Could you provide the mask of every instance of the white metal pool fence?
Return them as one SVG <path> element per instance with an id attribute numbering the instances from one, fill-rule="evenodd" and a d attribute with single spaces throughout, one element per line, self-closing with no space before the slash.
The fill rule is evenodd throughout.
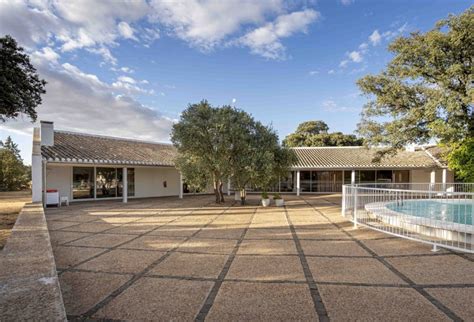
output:
<path id="1" fill-rule="evenodd" d="M 360 225 L 393 235 L 434 245 L 432 250 L 436 251 L 438 246 L 459 251 L 474 253 L 474 227 L 473 223 L 474 201 L 474 184 L 450 183 L 430 184 L 418 183 L 390 184 L 385 183 L 381 184 L 344 185 L 342 191 L 342 215 L 349 218 L 355 226 Z"/>

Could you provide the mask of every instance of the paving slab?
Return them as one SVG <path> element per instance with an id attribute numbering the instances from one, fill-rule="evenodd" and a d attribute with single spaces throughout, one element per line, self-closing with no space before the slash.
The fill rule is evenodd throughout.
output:
<path id="1" fill-rule="evenodd" d="M 60 283 L 65 307 L 68 315 L 80 315 L 85 313 L 105 298 L 116 289 L 129 280 L 131 276 L 115 274 L 105 273 L 75 272 L 66 272 L 60 275 Z"/>
<path id="2" fill-rule="evenodd" d="M 309 289 L 307 285 L 260 283 L 234 282 L 224 282 L 207 317 L 206 321 L 317 321 L 317 317 L 310 294 Z"/>
<path id="3" fill-rule="evenodd" d="M 92 257 L 97 255 L 105 251 L 103 248 L 81 247 L 57 246 L 53 248 L 56 265 L 58 269 L 66 269 Z"/>
<path id="4" fill-rule="evenodd" d="M 131 240 L 137 236 L 131 235 L 107 234 L 103 234 L 96 234 L 67 243 L 67 245 L 81 246 L 90 247 L 95 247 L 110 248 Z"/>
<path id="5" fill-rule="evenodd" d="M 291 240 L 293 239 L 291 231 L 288 226 L 285 228 L 252 228 L 247 230 L 245 237 L 245 239 L 287 239 Z"/>
<path id="6" fill-rule="evenodd" d="M 97 222 L 90 222 L 86 223 L 82 223 L 78 225 L 71 226 L 63 229 L 63 231 L 76 232 L 81 232 L 96 233 L 104 231 L 112 228 L 115 226 L 109 224 Z"/>
<path id="7" fill-rule="evenodd" d="M 252 254 L 265 255 L 284 255 L 282 254 L 291 255 L 296 255 L 297 251 L 293 240 L 256 240 L 244 239 L 240 246 L 237 254 L 240 255 Z"/>
<path id="8" fill-rule="evenodd" d="M 433 253 L 431 252 L 432 246 L 419 242 L 398 238 L 388 238 L 386 239 L 377 240 L 369 239 L 363 241 L 364 244 L 376 253 L 381 256 L 406 255 L 428 255 Z M 441 248 L 438 252 L 447 253 L 447 251 Z"/>
<path id="9" fill-rule="evenodd" d="M 178 252 L 203 253 L 230 254 L 233 250 L 236 244 L 237 244 L 237 240 L 231 239 L 216 239 L 196 238 L 192 238 L 179 246 L 177 250 Z"/>
<path id="10" fill-rule="evenodd" d="M 406 284 L 404 281 L 375 258 L 334 258 L 314 257 L 312 258 L 307 258 L 308 264 L 311 271 L 316 282 L 354 283 L 379 284 Z"/>
<path id="11" fill-rule="evenodd" d="M 311 255 L 334 256 L 369 256 L 371 255 L 354 241 L 329 241 L 301 240 L 301 244 L 305 255 Z"/>
<path id="12" fill-rule="evenodd" d="M 303 239 L 321 239 L 325 240 L 340 239 L 350 239 L 350 236 L 348 236 L 343 232 L 334 227 L 334 228 L 311 229 L 307 229 L 297 228 L 295 229 L 298 237 L 300 240 Z"/>
<path id="13" fill-rule="evenodd" d="M 147 236 L 142 236 L 135 239 L 123 245 L 119 246 L 119 248 L 135 249 L 142 250 L 152 250 L 165 252 L 170 250 L 176 247 L 186 239 L 185 237 L 165 237 L 150 235 L 145 235 Z"/>
<path id="14" fill-rule="evenodd" d="M 118 227 L 108 230 L 107 233 L 118 234 L 128 234 L 141 235 L 148 232 L 161 226 L 161 224 L 157 223 L 127 223 L 129 224 L 124 224 Z"/>
<path id="15" fill-rule="evenodd" d="M 221 226 L 222 227 L 204 228 L 194 237 L 201 238 L 213 238 L 234 239 L 239 239 L 242 235 L 245 230 L 244 228 L 234 228 L 232 225 L 231 227 Z"/>
<path id="16" fill-rule="evenodd" d="M 456 288 L 427 288 L 426 291 L 437 299 L 454 312 L 458 316 L 466 321 L 472 320 L 474 316 L 474 307 L 473 303 L 474 297 L 474 287 L 470 287 Z"/>
<path id="17" fill-rule="evenodd" d="M 135 274 L 141 272 L 148 266 L 157 260 L 165 254 L 164 252 L 153 251 L 135 250 L 116 249 L 98 256 L 78 266 L 77 269 L 89 270 L 92 271 L 116 273 L 126 273 Z"/>
<path id="18" fill-rule="evenodd" d="M 143 277 L 95 314 L 92 318 L 102 318 L 122 320 L 191 321 L 195 318 L 208 294 L 214 282 L 157 278 Z"/>
<path id="19" fill-rule="evenodd" d="M 319 289 L 327 310 L 330 319 L 334 321 L 425 321 L 429 322 L 436 321 L 451 321 L 448 317 L 437 309 L 434 305 L 412 289 L 406 288 L 384 287 L 354 287 L 330 285 L 318 285 Z"/>
<path id="20" fill-rule="evenodd" d="M 299 256 L 265 256 L 241 255 L 235 257 L 235 258 L 225 279 L 235 279 L 259 281 L 306 281 Z"/>
<path id="21" fill-rule="evenodd" d="M 418 284 L 474 284 L 474 263 L 467 260 L 456 255 L 452 254 L 451 255 L 417 256 L 387 258 L 387 261 L 393 265 L 398 270 Z"/>
<path id="22" fill-rule="evenodd" d="M 199 254 L 185 253 L 173 253 L 148 273 L 148 275 L 180 276 L 183 277 L 210 278 L 216 278 L 218 277 L 228 258 L 228 255 Z"/>
<path id="23" fill-rule="evenodd" d="M 50 231 L 49 234 L 51 243 L 53 246 L 65 243 L 81 238 L 82 238 L 93 235 L 90 233 L 73 232 L 57 231 Z"/>

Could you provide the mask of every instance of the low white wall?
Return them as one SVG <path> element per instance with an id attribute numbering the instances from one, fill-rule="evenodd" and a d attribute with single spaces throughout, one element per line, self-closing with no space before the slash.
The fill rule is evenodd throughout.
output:
<path id="1" fill-rule="evenodd" d="M 146 197 L 171 196 L 179 196 L 179 184 L 180 180 L 179 173 L 175 168 L 135 168 L 135 197 L 141 198 Z M 164 185 L 165 180 L 167 186 L 165 189 Z"/>
<path id="2" fill-rule="evenodd" d="M 67 166 L 47 165 L 46 172 L 47 170 L 46 177 L 46 189 L 58 189 L 60 197 L 64 196 L 68 197 L 71 202 L 72 198 L 72 166 Z"/>

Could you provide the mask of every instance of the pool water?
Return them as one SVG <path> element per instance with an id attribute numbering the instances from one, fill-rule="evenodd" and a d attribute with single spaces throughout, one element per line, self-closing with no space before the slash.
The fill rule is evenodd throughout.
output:
<path id="1" fill-rule="evenodd" d="M 474 210 L 472 201 L 444 200 L 406 200 L 402 203 L 393 202 L 386 205 L 387 208 L 394 211 L 418 217 L 421 217 L 443 221 L 468 225 L 473 225 L 473 212 Z"/>

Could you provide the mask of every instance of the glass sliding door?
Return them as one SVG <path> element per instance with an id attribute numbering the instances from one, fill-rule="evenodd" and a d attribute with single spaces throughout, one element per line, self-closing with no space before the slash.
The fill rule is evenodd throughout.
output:
<path id="1" fill-rule="evenodd" d="M 119 182 L 117 176 L 117 168 L 96 168 L 96 198 L 111 198 L 118 197 L 118 188 Z"/>
<path id="2" fill-rule="evenodd" d="M 310 192 L 311 184 L 311 171 L 300 171 L 300 186 L 301 192 Z"/>
<path id="3" fill-rule="evenodd" d="M 135 173 L 134 168 L 128 168 L 127 171 L 127 176 L 128 196 L 135 196 Z"/>
<path id="4" fill-rule="evenodd" d="M 391 183 L 392 181 L 392 170 L 377 170 L 377 183 Z"/>
<path id="5" fill-rule="evenodd" d="M 94 198 L 94 168 L 90 167 L 73 167 L 73 182 L 72 193 L 73 199 L 89 199 Z"/>

